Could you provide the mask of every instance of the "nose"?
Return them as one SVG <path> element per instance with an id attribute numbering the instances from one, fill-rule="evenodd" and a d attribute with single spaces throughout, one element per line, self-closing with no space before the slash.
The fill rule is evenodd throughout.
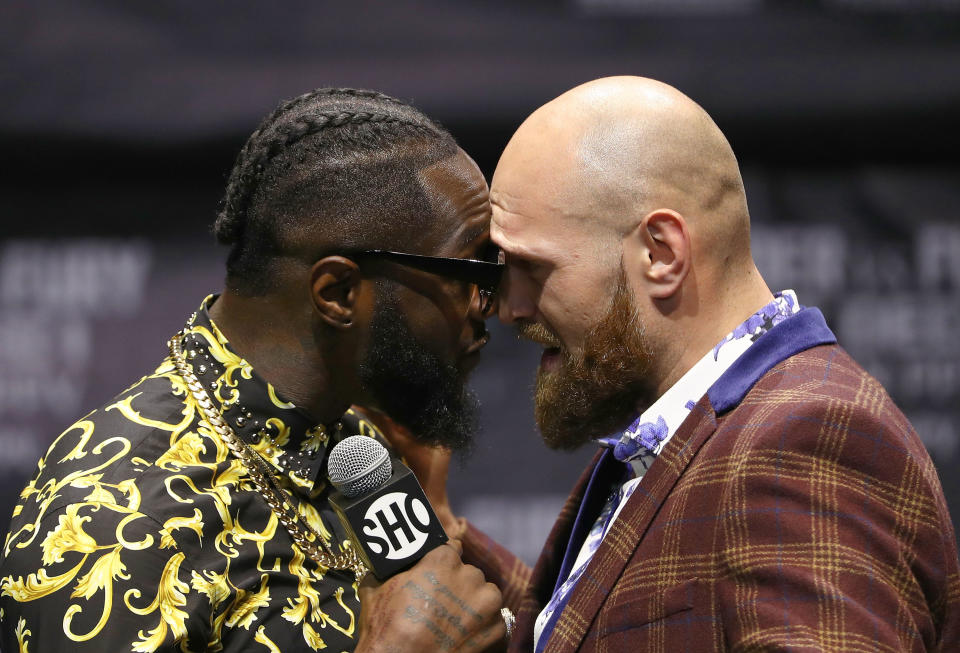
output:
<path id="1" fill-rule="evenodd" d="M 499 320 L 505 324 L 510 325 L 519 320 L 532 319 L 535 313 L 535 307 L 533 302 L 530 284 L 517 269 L 513 268 L 508 264 L 505 268 L 496 299 Z"/>

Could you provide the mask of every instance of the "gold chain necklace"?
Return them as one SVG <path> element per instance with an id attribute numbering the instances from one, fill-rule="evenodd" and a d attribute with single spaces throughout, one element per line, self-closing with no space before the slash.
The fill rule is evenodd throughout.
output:
<path id="1" fill-rule="evenodd" d="M 334 554 L 294 507 L 292 500 L 275 481 L 271 470 L 263 458 L 238 437 L 216 408 L 197 377 L 193 374 L 183 354 L 181 340 L 183 335 L 182 331 L 171 338 L 168 344 L 173 361 L 179 374 L 202 411 L 205 419 L 247 471 L 258 492 L 290 534 L 295 544 L 318 565 L 328 569 L 349 570 L 354 573 L 358 582 L 362 580 L 368 570 L 353 548 L 347 548 L 338 554 Z"/>

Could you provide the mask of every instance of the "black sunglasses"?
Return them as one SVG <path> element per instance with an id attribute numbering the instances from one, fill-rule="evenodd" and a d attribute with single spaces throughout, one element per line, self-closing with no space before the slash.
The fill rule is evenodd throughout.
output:
<path id="1" fill-rule="evenodd" d="M 481 260 L 428 256 L 383 250 L 363 250 L 344 254 L 353 257 L 376 257 L 451 279 L 477 285 L 480 294 L 481 312 L 485 315 L 492 307 L 495 295 L 505 266 L 499 262 Z M 494 247 L 492 258 L 500 255 Z"/>

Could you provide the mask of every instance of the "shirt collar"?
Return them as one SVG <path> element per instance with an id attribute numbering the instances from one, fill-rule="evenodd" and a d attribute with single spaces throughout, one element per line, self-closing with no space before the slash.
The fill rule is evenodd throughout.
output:
<path id="1" fill-rule="evenodd" d="M 250 364 L 234 350 L 210 317 L 208 310 L 218 296 L 210 295 L 189 319 L 184 329 L 182 347 L 187 362 L 210 398 L 234 432 L 266 461 L 298 486 L 309 491 L 323 486 L 320 480 L 330 435 L 326 426 L 318 422 L 305 411 L 287 400 L 268 382 L 257 374 Z M 339 439 L 342 421 L 333 426 L 335 439 Z"/>
<path id="2" fill-rule="evenodd" d="M 666 443 L 674 434 L 696 403 L 714 383 L 759 337 L 784 320 L 801 310 L 794 290 L 785 290 L 775 294 L 774 299 L 744 321 L 728 334 L 623 431 L 600 439 L 600 445 L 612 447 L 615 458 L 628 463 L 635 476 L 642 476 Z"/>

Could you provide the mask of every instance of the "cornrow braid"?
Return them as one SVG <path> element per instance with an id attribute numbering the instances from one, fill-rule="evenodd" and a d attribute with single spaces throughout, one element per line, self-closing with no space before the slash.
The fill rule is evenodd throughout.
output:
<path id="1" fill-rule="evenodd" d="M 286 232 L 295 231 L 298 225 L 289 220 L 291 198 L 281 199 L 296 179 L 301 182 L 296 208 L 305 211 L 305 174 L 313 177 L 313 186 L 329 184 L 335 170 L 367 156 L 373 166 L 384 153 L 394 152 L 399 162 L 412 152 L 433 148 L 429 163 L 452 153 L 456 146 L 448 132 L 416 109 L 399 100 L 375 91 L 344 88 L 321 88 L 282 103 L 264 119 L 242 147 L 230 175 L 221 208 L 213 227 L 217 240 L 232 247 L 228 262 L 228 280 L 246 279 L 237 285 L 263 292 L 266 286 L 253 280 L 265 259 L 281 252 Z M 370 202 L 363 198 L 357 180 L 336 183 L 341 188 L 327 188 L 326 199 L 322 188 L 309 191 L 314 203 L 312 214 L 328 212 L 335 208 L 349 215 L 350 207 L 332 206 L 331 201 L 343 204 L 343 186 L 357 186 L 356 204 Z M 360 174 L 389 177 L 400 171 L 369 167 Z M 282 204 L 283 211 L 272 210 Z"/>
<path id="2" fill-rule="evenodd" d="M 262 142 L 256 150 L 242 153 L 227 188 L 223 209 L 219 215 L 215 227 L 218 240 L 225 244 L 233 244 L 242 232 L 236 233 L 237 228 L 243 226 L 246 210 L 252 195 L 256 192 L 259 181 L 271 160 L 286 148 L 306 137 L 328 128 L 334 128 L 349 124 L 356 125 L 367 123 L 385 123 L 409 128 L 412 132 L 428 132 L 429 127 L 383 113 L 357 112 L 323 113 L 299 117 L 294 121 L 275 130 L 270 139 Z"/>
<path id="3" fill-rule="evenodd" d="M 276 109 L 264 119 L 248 139 L 239 153 L 234 171 L 236 171 L 240 162 L 248 159 L 250 148 L 256 144 L 263 133 L 281 117 L 294 110 L 299 106 L 323 96 L 338 96 L 375 99 L 390 104 L 403 105 L 399 100 L 379 92 L 370 90 L 347 88 L 326 87 L 314 90 L 280 103 Z M 218 239 L 225 244 L 229 244 L 233 240 L 225 240 L 219 235 L 221 230 L 217 229 Z M 224 230 L 224 237 L 228 236 L 228 230 Z M 218 217 L 218 221 L 222 219 L 223 211 Z M 228 184 L 228 198 L 230 193 Z"/>

